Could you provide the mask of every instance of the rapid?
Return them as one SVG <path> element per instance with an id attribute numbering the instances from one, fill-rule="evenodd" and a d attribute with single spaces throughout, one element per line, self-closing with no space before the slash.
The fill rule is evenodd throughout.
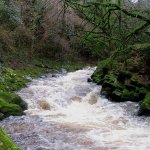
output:
<path id="1" fill-rule="evenodd" d="M 25 112 L 26 115 L 16 117 L 12 116 L 0 122 L 0 126 L 5 129 L 12 138 L 16 144 L 25 150 L 150 150 L 150 117 L 137 117 L 138 103 L 128 102 L 120 103 L 116 103 L 109 101 L 100 95 L 101 86 L 99 86 L 91 82 L 87 82 L 87 79 L 91 76 L 95 69 L 96 68 L 86 67 L 84 69 L 68 73 L 63 69 L 61 73 L 49 74 L 33 80 L 27 87 L 16 93 L 28 104 L 28 108 Z"/>

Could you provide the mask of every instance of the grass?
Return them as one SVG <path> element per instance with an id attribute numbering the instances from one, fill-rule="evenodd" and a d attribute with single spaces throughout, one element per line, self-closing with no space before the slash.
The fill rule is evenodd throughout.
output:
<path id="1" fill-rule="evenodd" d="M 0 130 L 0 150 L 22 150 L 15 144 L 14 143 L 12 140 L 1 127 Z"/>

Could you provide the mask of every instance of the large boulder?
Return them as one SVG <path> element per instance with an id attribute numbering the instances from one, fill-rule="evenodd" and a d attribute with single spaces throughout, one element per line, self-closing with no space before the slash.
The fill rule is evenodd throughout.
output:
<path id="1" fill-rule="evenodd" d="M 127 71 L 117 70 L 118 71 L 114 70 L 109 71 L 107 70 L 105 71 L 102 69 L 98 70 L 92 75 L 92 77 L 93 81 L 97 83 L 102 85 L 101 95 L 103 95 L 107 98 L 113 101 L 119 102 L 130 101 L 137 102 L 142 101 L 147 93 L 148 93 L 149 87 L 145 84 L 140 81 L 135 74 L 132 73 Z"/>
<path id="2" fill-rule="evenodd" d="M 0 119 L 2 119 L 11 115 L 17 115 L 15 116 L 22 115 L 24 110 L 27 109 L 27 104 L 17 95 L 13 93 L 5 92 L 0 92 Z"/>

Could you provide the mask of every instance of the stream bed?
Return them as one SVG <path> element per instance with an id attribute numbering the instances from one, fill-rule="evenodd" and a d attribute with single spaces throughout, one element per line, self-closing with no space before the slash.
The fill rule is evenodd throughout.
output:
<path id="1" fill-rule="evenodd" d="M 101 87 L 86 80 L 91 76 L 95 69 L 88 67 L 75 72 L 67 73 L 64 71 L 63 73 L 54 75 L 50 74 L 34 80 L 25 88 L 18 92 L 17 92 L 28 105 L 28 110 L 25 111 L 26 115 L 17 117 L 12 116 L 0 122 L 0 126 L 5 129 L 12 138 L 16 144 L 25 150 L 150 150 L 150 117 L 137 117 L 138 104 L 133 102 L 115 103 L 111 102 L 100 96 Z"/>

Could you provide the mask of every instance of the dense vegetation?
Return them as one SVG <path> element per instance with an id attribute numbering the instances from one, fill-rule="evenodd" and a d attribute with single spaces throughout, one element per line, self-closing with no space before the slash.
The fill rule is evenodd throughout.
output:
<path id="1" fill-rule="evenodd" d="M 13 92 L 22 88 L 30 81 L 28 76 L 35 77 L 43 73 L 56 70 L 63 67 L 72 70 L 79 68 L 85 64 L 97 63 L 98 65 L 97 69 L 92 76 L 92 80 L 98 84 L 102 85 L 102 89 L 101 93 L 111 100 L 119 102 L 130 101 L 139 102 L 140 106 L 139 115 L 150 115 L 150 16 L 150 3 L 145 0 L 134 3 L 129 0 L 122 1 L 118 0 L 66 0 L 62 1 L 56 0 L 1 0 L 0 3 L 0 120 L 11 115 L 22 115 L 26 105 L 19 96 L 13 94 Z"/>
<path id="2" fill-rule="evenodd" d="M 82 49 L 91 55 L 97 56 L 99 59 L 98 68 L 92 76 L 93 81 L 98 84 L 102 84 L 102 89 L 101 93 L 111 100 L 119 102 L 128 101 L 141 102 L 140 104 L 141 106 L 139 112 L 140 115 L 150 115 L 150 99 L 149 95 L 150 87 L 150 54 L 150 43 L 150 37 L 149 30 L 150 22 L 149 13 L 150 15 L 149 2 L 147 1 L 140 1 L 137 3 L 133 3 L 127 0 L 122 1 L 116 0 L 107 0 L 82 2 L 77 0 L 75 1 L 66 0 L 66 4 L 72 8 L 77 12 L 80 17 L 87 21 L 87 25 L 88 23 L 90 27 L 80 31 L 76 34 L 82 35 Z"/>

